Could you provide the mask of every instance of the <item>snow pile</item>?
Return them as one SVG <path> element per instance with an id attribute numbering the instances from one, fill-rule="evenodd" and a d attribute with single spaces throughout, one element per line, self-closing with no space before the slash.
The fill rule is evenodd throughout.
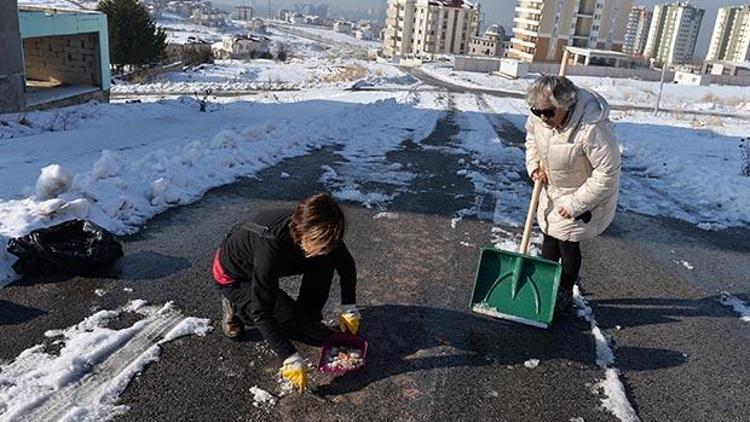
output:
<path id="1" fill-rule="evenodd" d="M 750 307 L 741 300 L 727 292 L 722 292 L 720 299 L 721 304 L 725 306 L 730 307 L 738 314 L 743 322 L 750 322 Z"/>
<path id="2" fill-rule="evenodd" d="M 404 166 L 385 162 L 383 154 L 397 148 L 406 137 L 420 139 L 432 131 L 440 112 L 422 104 L 418 94 L 408 103 L 399 95 L 375 92 L 343 94 L 337 91 L 335 100 L 325 98 L 292 104 L 231 103 L 214 112 L 200 113 L 193 99 L 184 98 L 155 104 L 110 104 L 97 106 L 103 121 L 82 121 L 74 130 L 58 133 L 44 132 L 2 145 L 3 153 L 0 157 L 0 176 L 8 180 L 0 188 L 0 243 L 34 230 L 74 218 L 88 219 L 118 235 L 134 233 L 149 218 L 171 207 L 191 203 L 199 199 L 208 189 L 228 183 L 274 165 L 284 159 L 305 154 L 313 148 L 342 144 L 339 153 L 347 161 L 333 164 L 322 177 L 338 198 L 375 206 L 387 204 L 398 192 L 375 191 L 364 193 L 361 181 L 373 181 L 404 190 L 415 176 L 404 170 Z M 0 257 L 0 286 L 10 282 L 14 276 L 11 265 L 15 259 L 2 250 Z M 33 178 L 39 179 L 36 187 L 23 189 Z M 381 123 L 369 125 L 373 119 Z"/>
<path id="3" fill-rule="evenodd" d="M 118 398 L 132 379 L 150 363 L 158 359 L 161 344 L 186 335 L 205 335 L 210 328 L 209 320 L 183 317 L 170 302 L 163 306 L 144 307 L 141 300 L 138 312 L 146 317 L 126 328 L 114 330 L 105 326 L 125 312 L 132 312 L 134 302 L 115 310 L 105 310 L 97 312 L 75 325 L 61 330 L 50 330 L 44 335 L 52 340 L 52 344 L 61 346 L 58 353 L 47 353 L 45 345 L 40 344 L 24 351 L 12 362 L 0 368 L 0 402 L 5 403 L 5 408 L 0 410 L 0 421 L 9 421 L 22 419 L 99 421 L 108 420 L 127 411 L 127 407 L 116 404 Z"/>
<path id="4" fill-rule="evenodd" d="M 525 367 L 531 369 L 535 368 L 539 365 L 540 361 L 539 359 L 530 359 L 526 361 L 525 360 L 524 365 Z"/>
<path id="5" fill-rule="evenodd" d="M 270 407 L 274 406 L 277 402 L 276 397 L 264 390 L 257 387 L 258 386 L 254 386 L 250 388 L 250 393 L 253 394 L 253 406 L 258 407 L 264 407 L 262 406 Z"/>
<path id="6" fill-rule="evenodd" d="M 69 190 L 72 184 L 73 175 L 67 170 L 56 164 L 53 164 L 42 169 L 39 177 L 36 182 L 35 193 L 36 197 L 42 200 L 52 199 Z"/>
<path id="7" fill-rule="evenodd" d="M 400 216 L 396 213 L 388 212 L 380 212 L 373 216 L 373 219 L 377 220 L 378 219 L 396 219 Z"/>
<path id="8" fill-rule="evenodd" d="M 619 378 L 619 370 L 614 367 L 615 360 L 610 344 L 609 338 L 599 327 L 592 311 L 576 284 L 573 293 L 573 301 L 577 311 L 577 315 L 582 319 L 590 323 L 596 346 L 596 362 L 598 366 L 605 370 L 606 378 L 597 384 L 597 390 L 603 390 L 605 396 L 602 400 L 602 405 L 622 421 L 631 422 L 640 421 L 628 399 L 623 385 Z"/>
<path id="9" fill-rule="evenodd" d="M 511 232 L 499 227 L 493 227 L 491 230 L 491 241 L 495 248 L 507 251 L 518 252 L 523 235 L 523 233 L 517 233 Z M 541 256 L 541 246 L 543 242 L 543 235 L 537 231 L 532 231 L 530 236 L 527 254 L 533 256 Z"/>

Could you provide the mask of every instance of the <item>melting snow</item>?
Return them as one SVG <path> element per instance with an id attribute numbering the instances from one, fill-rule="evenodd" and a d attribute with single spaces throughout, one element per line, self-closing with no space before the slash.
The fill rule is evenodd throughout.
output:
<path id="1" fill-rule="evenodd" d="M 750 322 L 750 308 L 743 301 L 738 298 L 727 292 L 722 292 L 720 300 L 721 304 L 725 306 L 730 307 L 738 314 L 743 322 Z"/>
<path id="2" fill-rule="evenodd" d="M 16 357 L 14 361 L 0 368 L 0 403 L 5 403 L 5 408 L 0 410 L 0 421 L 6 422 L 23 419 L 46 420 L 106 421 L 126 412 L 128 406 L 116 405 L 117 400 L 132 379 L 150 363 L 158 360 L 161 344 L 184 335 L 204 335 L 211 328 L 207 319 L 186 318 L 170 303 L 160 307 L 148 306 L 142 301 L 134 301 L 119 309 L 99 311 L 73 326 L 64 329 L 47 331 L 44 336 L 58 338 L 54 343 L 63 345 L 57 354 L 47 353 L 43 343 L 28 349 Z M 131 326 L 118 330 L 108 329 L 105 325 L 125 312 L 131 312 L 137 308 L 145 317 Z"/>
<path id="3" fill-rule="evenodd" d="M 257 387 L 257 386 L 250 387 L 250 391 L 253 395 L 254 405 L 256 407 L 269 406 L 274 406 L 277 401 L 276 397 L 264 390 Z"/>
<path id="4" fill-rule="evenodd" d="M 524 366 L 531 369 L 535 368 L 539 365 L 540 361 L 539 359 L 530 359 L 524 362 Z"/>
<path id="5" fill-rule="evenodd" d="M 599 327 L 591 309 L 588 305 L 586 300 L 581 294 L 580 290 L 577 285 L 574 288 L 573 300 L 577 311 L 577 315 L 582 319 L 590 323 L 593 337 L 594 335 L 596 346 L 596 364 L 606 371 L 606 378 L 597 383 L 597 392 L 602 389 L 605 397 L 602 400 L 603 407 L 611 412 L 620 420 L 626 422 L 633 422 L 640 421 L 628 399 L 622 383 L 619 378 L 619 372 L 614 366 L 615 361 L 608 337 L 603 333 Z"/>

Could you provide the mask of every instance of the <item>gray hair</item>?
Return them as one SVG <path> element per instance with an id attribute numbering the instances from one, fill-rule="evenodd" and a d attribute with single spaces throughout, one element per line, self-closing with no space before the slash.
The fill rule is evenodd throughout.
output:
<path id="1" fill-rule="evenodd" d="M 576 88 L 572 81 L 563 76 L 542 75 L 527 89 L 527 102 L 529 106 L 534 107 L 547 100 L 555 107 L 565 109 L 570 109 L 575 105 L 578 99 Z"/>

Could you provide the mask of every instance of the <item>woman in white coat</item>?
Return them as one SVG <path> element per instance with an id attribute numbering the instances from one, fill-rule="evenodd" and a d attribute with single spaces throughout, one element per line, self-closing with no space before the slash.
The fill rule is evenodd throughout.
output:
<path id="1" fill-rule="evenodd" d="M 607 102 L 598 94 L 576 86 L 566 77 L 544 75 L 535 81 L 528 90 L 527 101 L 531 112 L 526 123 L 526 163 L 529 176 L 546 184 L 540 197 L 537 220 L 544 237 L 542 257 L 555 261 L 561 261 L 563 269 L 558 297 L 557 311 L 565 309 L 570 305 L 573 287 L 577 281 L 581 265 L 580 242 L 595 237 L 604 231 L 614 219 L 618 197 L 621 159 L 619 147 L 615 139 Z"/>

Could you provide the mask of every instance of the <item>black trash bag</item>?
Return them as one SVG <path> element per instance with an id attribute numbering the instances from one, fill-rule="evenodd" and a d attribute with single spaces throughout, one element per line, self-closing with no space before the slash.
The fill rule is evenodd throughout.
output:
<path id="1" fill-rule="evenodd" d="M 87 220 L 72 220 L 53 226 L 35 230 L 27 235 L 12 239 L 8 242 L 7 251 L 20 259 L 12 266 L 17 274 L 79 274 L 90 273 L 107 267 L 123 255 L 122 246 L 110 232 Z"/>

